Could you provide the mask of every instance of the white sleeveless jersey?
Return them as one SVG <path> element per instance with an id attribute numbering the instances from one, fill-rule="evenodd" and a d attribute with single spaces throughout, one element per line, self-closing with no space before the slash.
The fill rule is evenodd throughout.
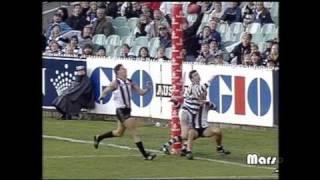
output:
<path id="1" fill-rule="evenodd" d="M 118 78 L 116 80 L 118 85 L 117 89 L 113 91 L 113 97 L 114 103 L 116 108 L 126 108 L 124 107 L 130 108 L 131 106 L 131 100 L 132 94 L 131 90 L 132 83 L 130 79 L 127 79 L 124 81 Z"/>
<path id="2" fill-rule="evenodd" d="M 182 106 L 183 109 L 187 110 L 192 114 L 197 114 L 199 111 L 200 107 L 199 96 L 206 91 L 209 86 L 209 85 L 205 83 L 206 84 L 201 85 L 197 84 L 193 84 L 189 86 L 188 87 L 186 91 L 184 96 L 185 96 L 183 105 Z"/>

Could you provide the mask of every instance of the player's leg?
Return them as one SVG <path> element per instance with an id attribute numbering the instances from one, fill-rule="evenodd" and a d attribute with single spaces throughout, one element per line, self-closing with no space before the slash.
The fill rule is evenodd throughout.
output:
<path id="1" fill-rule="evenodd" d="M 107 138 L 119 137 L 123 136 L 124 133 L 126 129 L 126 128 L 118 119 L 117 124 L 117 129 L 110 131 L 107 132 L 103 134 L 94 136 L 94 147 L 97 148 L 98 148 L 99 142 L 104 139 Z"/>
<path id="2" fill-rule="evenodd" d="M 131 118 L 126 119 L 123 124 L 131 135 L 136 145 L 143 156 L 145 160 L 153 160 L 156 156 L 156 154 L 150 153 L 145 151 L 143 144 L 143 143 L 140 138 L 138 134 L 137 127 L 137 122 L 134 118 L 130 117 Z"/>
<path id="3" fill-rule="evenodd" d="M 230 151 L 226 150 L 222 145 L 222 138 L 223 138 L 221 129 L 219 128 L 209 126 L 203 133 L 203 136 L 206 137 L 212 137 L 212 139 L 215 143 L 216 142 L 217 147 L 216 149 L 218 153 L 225 154 L 230 154 Z"/>
<path id="4" fill-rule="evenodd" d="M 192 150 L 193 143 L 195 139 L 199 136 L 198 132 L 194 129 L 189 129 L 188 133 L 187 146 L 187 150 L 186 155 L 187 159 L 191 160 L 193 159 Z"/>

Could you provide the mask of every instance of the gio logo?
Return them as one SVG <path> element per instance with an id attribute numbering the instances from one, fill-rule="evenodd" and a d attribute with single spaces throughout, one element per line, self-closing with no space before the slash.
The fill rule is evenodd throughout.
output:
<path id="1" fill-rule="evenodd" d="M 221 113 L 225 113 L 229 110 L 234 96 L 234 110 L 235 114 L 244 115 L 246 114 L 246 103 L 248 103 L 251 111 L 257 116 L 263 116 L 269 111 L 271 104 L 271 92 L 269 87 L 267 83 L 264 79 L 260 78 L 256 78 L 249 83 L 248 89 L 245 89 L 245 77 L 239 76 L 234 76 L 234 88 L 232 85 L 232 76 L 228 75 L 220 75 L 213 79 L 210 86 L 209 93 L 210 101 L 214 102 L 217 106 L 217 112 Z"/>
<path id="2" fill-rule="evenodd" d="M 91 81 L 95 92 L 95 100 L 98 104 L 99 103 L 98 99 L 104 88 L 105 88 L 110 84 L 113 79 L 115 79 L 113 72 L 113 68 L 105 68 L 99 67 L 101 68 L 97 68 L 92 72 L 91 77 Z M 148 81 L 150 81 L 153 85 L 152 81 L 152 79 L 150 76 L 146 71 L 142 70 L 138 70 L 133 73 L 131 80 L 141 88 L 145 87 Z M 151 102 L 153 94 L 153 88 L 143 96 L 141 96 L 134 91 L 132 91 L 132 99 L 133 103 L 139 107 L 143 107 L 147 106 Z M 112 96 L 112 93 L 110 93 L 103 99 L 102 103 L 105 104 L 109 102 Z"/>

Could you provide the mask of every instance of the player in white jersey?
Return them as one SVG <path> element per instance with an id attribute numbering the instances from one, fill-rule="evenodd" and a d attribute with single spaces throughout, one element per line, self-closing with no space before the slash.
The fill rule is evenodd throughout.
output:
<path id="1" fill-rule="evenodd" d="M 208 82 L 201 85 L 200 82 L 201 79 L 199 73 L 195 70 L 193 70 L 189 72 L 189 78 L 192 83 L 187 89 L 184 96 L 185 96 L 183 104 L 181 106 L 177 104 L 177 101 L 173 99 L 172 100 L 176 105 L 180 107 L 179 115 L 181 128 L 181 136 L 176 136 L 170 139 L 168 142 L 161 146 L 161 150 L 165 152 L 166 154 L 170 154 L 169 150 L 169 146 L 176 142 L 182 142 L 183 140 L 187 140 L 187 133 L 189 128 L 191 128 L 190 124 L 195 117 L 199 111 L 200 107 L 205 101 L 201 100 L 199 97 L 206 91 L 209 86 L 209 84 L 215 77 L 216 76 L 212 76 Z M 186 145 L 184 145 L 182 149 L 182 155 L 186 153 L 186 148 L 185 150 Z"/>
<path id="2" fill-rule="evenodd" d="M 208 101 L 201 105 L 199 112 L 191 122 L 191 127 L 193 128 L 189 128 L 188 131 L 187 150 L 185 156 L 186 154 L 187 159 L 193 159 L 192 151 L 192 147 L 194 140 L 200 137 L 212 137 L 212 140 L 216 142 L 217 146 L 217 148 L 216 149 L 218 153 L 223 154 L 230 154 L 230 151 L 225 150 L 222 145 L 222 133 L 221 129 L 208 124 L 208 111 L 211 110 L 216 110 L 216 105 Z M 205 91 L 200 97 L 200 99 L 205 101 L 206 99 L 207 94 Z"/>
<path id="3" fill-rule="evenodd" d="M 138 85 L 134 84 L 131 80 L 127 78 L 127 72 L 126 68 L 124 68 L 122 64 L 117 64 L 114 69 L 116 76 L 116 80 L 112 81 L 110 85 L 106 88 L 104 90 L 99 98 L 99 100 L 103 99 L 109 92 L 113 92 L 113 99 L 115 103 L 116 109 L 116 113 L 118 120 L 118 128 L 115 130 L 107 132 L 103 134 L 94 136 L 94 147 L 98 149 L 99 142 L 105 138 L 120 137 L 124 134 L 125 130 L 128 130 L 130 134 L 131 134 L 136 145 L 143 156 L 145 160 L 153 160 L 157 155 L 152 153 L 145 151 L 143 144 L 140 138 L 137 133 L 137 123 L 135 119 L 131 117 L 131 102 L 132 90 L 135 90 L 139 95 L 144 95 L 148 92 L 151 87 L 152 86 L 148 85 L 147 89 L 141 89 Z"/>

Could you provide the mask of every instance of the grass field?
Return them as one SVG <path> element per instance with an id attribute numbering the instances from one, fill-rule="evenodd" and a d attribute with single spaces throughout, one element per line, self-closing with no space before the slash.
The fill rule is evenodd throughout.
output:
<path id="1" fill-rule="evenodd" d="M 165 155 L 158 151 L 161 144 L 167 141 L 169 137 L 169 128 L 145 126 L 142 122 L 139 132 L 146 148 L 157 153 L 157 158 L 153 161 L 147 161 L 143 160 L 135 145 L 129 135 L 127 134 L 120 138 L 105 139 L 98 149 L 94 149 L 92 143 L 93 135 L 105 132 L 116 127 L 116 122 L 79 120 L 63 121 L 50 118 L 43 118 L 43 179 L 50 179 L 133 179 L 185 179 L 189 178 L 198 179 L 204 178 L 209 179 L 278 179 L 277 174 L 273 174 L 274 166 L 250 166 L 246 165 L 246 155 L 249 153 L 256 153 L 260 155 L 271 156 L 277 156 L 278 144 L 278 131 L 273 129 L 263 130 L 223 129 L 224 135 L 224 146 L 233 153 L 227 156 L 222 156 L 216 153 L 215 149 L 216 145 L 206 138 L 199 139 L 194 143 L 193 153 L 196 158 L 193 160 L 188 160 L 184 157 L 173 155 Z"/>

